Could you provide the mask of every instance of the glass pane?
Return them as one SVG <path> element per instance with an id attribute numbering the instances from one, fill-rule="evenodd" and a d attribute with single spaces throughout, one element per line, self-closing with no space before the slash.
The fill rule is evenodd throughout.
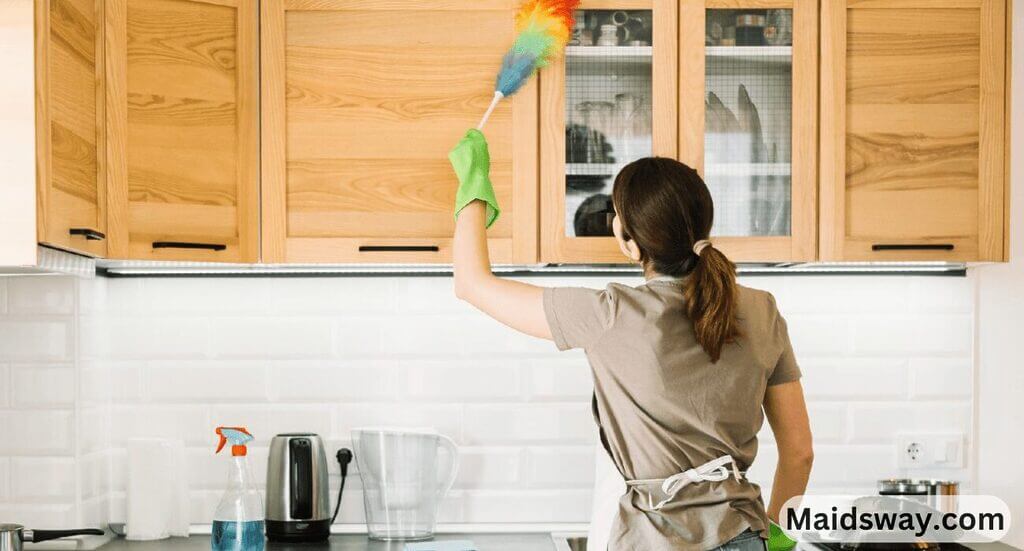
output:
<path id="1" fill-rule="evenodd" d="M 785 236 L 791 233 L 792 68 L 792 9 L 717 9 L 706 11 L 706 59 L 705 178 L 715 201 L 715 220 L 712 234 L 720 236 Z"/>
<path id="2" fill-rule="evenodd" d="M 566 101 L 565 152 L 566 172 L 565 219 L 566 235 L 570 237 L 611 236 L 612 212 L 610 195 L 614 177 L 622 166 L 638 158 L 650 156 L 652 152 L 652 33 L 653 12 L 649 10 L 582 10 L 576 12 L 576 24 L 566 55 Z"/>

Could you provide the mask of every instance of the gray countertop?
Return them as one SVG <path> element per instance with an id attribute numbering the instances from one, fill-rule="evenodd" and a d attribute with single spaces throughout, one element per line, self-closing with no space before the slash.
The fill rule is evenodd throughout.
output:
<path id="1" fill-rule="evenodd" d="M 471 540 L 479 551 L 551 551 L 555 549 L 550 533 L 520 534 L 445 534 L 436 536 L 435 541 L 454 540 Z M 266 551 L 404 551 L 405 542 L 370 542 L 365 535 L 347 534 L 345 535 L 332 535 L 327 544 L 285 544 L 267 543 Z M 176 551 L 208 551 L 211 547 L 209 536 L 192 536 L 188 538 L 173 538 L 156 541 L 129 541 L 122 538 L 115 539 L 100 548 L 103 551 L 161 551 L 169 549 Z"/>

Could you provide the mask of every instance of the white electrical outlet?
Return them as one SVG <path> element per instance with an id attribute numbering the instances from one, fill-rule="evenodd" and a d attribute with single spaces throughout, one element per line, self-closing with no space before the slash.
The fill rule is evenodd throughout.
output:
<path id="1" fill-rule="evenodd" d="M 958 468 L 963 467 L 964 448 L 964 435 L 960 433 L 947 433 L 945 434 L 902 434 L 897 436 L 898 467 L 908 469 L 937 468 Z"/>

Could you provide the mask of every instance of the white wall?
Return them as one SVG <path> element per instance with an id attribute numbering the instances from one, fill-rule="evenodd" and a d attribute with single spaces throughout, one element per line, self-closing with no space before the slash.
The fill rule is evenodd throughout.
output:
<path id="1" fill-rule="evenodd" d="M 465 460 L 460 478 L 441 515 L 443 522 L 586 522 L 589 512 L 594 430 L 589 412 L 590 374 L 581 353 L 557 353 L 551 344 L 515 334 L 454 300 L 448 278 L 336 278 L 101 279 L 70 284 L 66 278 L 0 278 L 0 297 L 6 288 L 7 313 L 0 315 L 0 390 L 1 428 L 29 422 L 0 453 L 0 518 L 19 521 L 36 509 L 76 505 L 67 493 L 23 493 L 22 475 L 41 481 L 66 480 L 69 456 L 79 461 L 76 483 L 87 505 L 80 514 L 88 517 L 110 499 L 112 520 L 124 519 L 124 441 L 137 435 L 184 438 L 189 448 L 194 523 L 208 522 L 222 483 L 224 461 L 212 455 L 214 425 L 246 424 L 261 441 L 250 456 L 262 473 L 269 436 L 287 430 L 313 430 L 327 437 L 332 447 L 346 444 L 351 427 L 370 424 L 434 425 L 462 444 Z M 901 432 L 962 431 L 972 440 L 974 285 L 972 279 L 935 277 L 797 277 L 747 278 L 743 283 L 773 291 L 789 323 L 803 369 L 818 451 L 812 486 L 818 490 L 872 491 L 875 479 L 897 475 L 895 435 Z M 61 383 L 61 406 L 49 404 L 42 385 L 66 380 L 71 365 L 80 382 L 77 398 Z M 362 522 L 359 481 L 351 483 L 339 523 Z M 751 476 L 765 484 L 770 479 L 776 450 L 767 440 Z M 540 279 L 538 284 L 604 286 L 605 279 Z M 80 329 L 80 345 L 76 359 L 67 353 L 69 324 Z M 970 468 L 919 474 L 957 478 L 973 485 Z M 30 472 L 14 471 L 23 456 L 48 458 L 31 462 Z M 40 433 L 58 450 L 36 453 Z M 58 524 L 56 508 L 51 517 L 32 517 L 33 524 Z M 65 428 L 68 403 L 79 432 Z M 75 455 L 62 446 L 67 437 L 76 441 Z M 78 317 L 66 313 L 77 297 Z"/>
<path id="2" fill-rule="evenodd" d="M 1006 541 L 1017 547 L 1024 547 L 1024 474 L 1021 468 L 1021 458 L 1024 454 L 1024 439 L 1020 421 L 1024 416 L 1024 370 L 1021 341 L 1024 331 L 1024 187 L 1024 153 L 1021 148 L 1024 143 L 1024 1 L 1017 0 L 1014 5 L 1014 30 L 1012 135 L 1010 216 L 1011 224 L 1011 263 L 984 267 L 977 271 L 979 286 L 978 309 L 978 389 L 979 485 L 982 492 L 1000 496 L 1018 516 Z"/>

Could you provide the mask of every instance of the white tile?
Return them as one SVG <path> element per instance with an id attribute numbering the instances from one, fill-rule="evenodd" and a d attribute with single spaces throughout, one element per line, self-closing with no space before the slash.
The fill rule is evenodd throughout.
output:
<path id="1" fill-rule="evenodd" d="M 383 314 L 392 312 L 395 307 L 395 281 L 391 278 L 364 277 L 336 278 L 327 277 L 319 278 L 284 278 L 267 280 L 269 287 L 267 302 L 268 310 L 274 313 L 325 314 L 337 317 L 348 317 L 361 313 Z"/>
<path id="2" fill-rule="evenodd" d="M 107 312 L 114 295 L 107 294 L 109 278 L 101 277 L 78 280 L 79 299 L 79 313 L 83 316 L 97 316 Z"/>
<path id="3" fill-rule="evenodd" d="M 803 357 L 816 356 L 841 356 L 850 352 L 852 343 L 849 319 L 838 315 L 829 316 L 800 314 L 796 315 L 788 315 L 784 313 L 791 342 L 798 361 Z"/>
<path id="4" fill-rule="evenodd" d="M 396 319 L 389 317 L 362 317 L 356 316 L 352 318 L 336 320 L 333 331 L 334 335 L 334 357 L 342 359 L 377 357 L 393 353 L 395 342 L 400 341 L 406 337 L 401 332 L 395 331 L 392 325 Z"/>
<path id="5" fill-rule="evenodd" d="M 81 408 L 79 412 L 78 436 L 80 453 L 91 453 L 109 450 L 111 445 L 111 432 L 112 428 L 111 417 L 111 411 L 109 406 L 99 406 L 95 407 Z"/>
<path id="6" fill-rule="evenodd" d="M 593 391 L 592 371 L 585 357 L 571 353 L 564 356 L 560 355 L 557 359 L 543 359 L 529 360 L 522 362 L 529 375 L 529 395 L 532 400 L 589 400 Z"/>
<path id="7" fill-rule="evenodd" d="M 855 322 L 853 326 L 855 349 L 858 354 L 889 354 L 905 356 L 914 355 L 967 355 L 971 354 L 973 338 L 972 321 L 970 315 L 918 315 L 914 316 L 869 316 Z"/>
<path id="8" fill-rule="evenodd" d="M 266 368 L 261 363 L 241 364 L 229 361 L 230 366 L 225 366 L 224 362 L 203 361 L 199 362 L 162 362 L 152 362 L 143 372 L 144 395 L 154 402 L 200 402 L 215 403 L 239 401 L 265 400 L 267 396 Z"/>
<path id="9" fill-rule="evenodd" d="M 589 403 L 569 404 L 545 404 L 536 403 L 513 405 L 466 405 L 466 442 L 472 444 L 489 445 L 494 444 L 556 442 L 561 444 L 588 443 L 594 439 L 597 430 L 593 420 Z"/>
<path id="10" fill-rule="evenodd" d="M 393 402 L 370 404 L 346 404 L 335 406 L 332 436 L 341 439 L 349 438 L 352 430 L 356 428 L 388 426 L 410 428 L 431 428 L 452 438 L 457 442 L 463 442 L 463 406 L 454 404 L 418 404 Z"/>
<path id="11" fill-rule="evenodd" d="M 455 488 L 464 489 L 485 489 L 517 487 L 520 485 L 523 460 L 523 449 L 518 447 L 462 447 L 459 452 L 460 462 Z"/>
<path id="12" fill-rule="evenodd" d="M 332 407 L 328 405 L 271 405 L 262 404 L 258 405 L 212 405 L 210 413 L 210 426 L 245 426 L 254 436 L 258 445 L 268 445 L 272 437 L 277 434 L 291 432 L 310 432 L 318 434 L 326 439 L 330 437 L 332 429 Z"/>
<path id="13" fill-rule="evenodd" d="M 11 278 L 0 278 L 0 315 L 3 315 L 7 313 L 7 281 Z"/>
<path id="14" fill-rule="evenodd" d="M 47 455 L 70 454 L 73 449 L 74 437 L 72 423 L 73 415 L 70 410 L 8 410 L 0 412 L 0 434 L 5 435 L 0 441 L 0 453 L 11 455 Z"/>
<path id="15" fill-rule="evenodd" d="M 920 432 L 926 433 L 947 432 L 956 432 L 969 433 L 971 426 L 971 408 L 969 402 L 931 403 L 920 403 L 908 402 L 889 404 L 850 404 L 850 411 L 852 422 L 852 437 L 854 442 L 885 442 L 892 443 L 895 450 L 895 439 L 898 434 Z"/>
<path id="16" fill-rule="evenodd" d="M 848 422 L 847 408 L 844 404 L 812 403 L 808 405 L 808 415 L 810 420 L 813 437 L 815 442 L 841 442 L 846 439 Z"/>
<path id="17" fill-rule="evenodd" d="M 917 278 L 909 278 L 910 290 L 910 302 L 912 310 L 920 312 L 943 312 L 968 314 L 974 311 L 975 291 L 975 281 L 967 277 L 921 277 Z"/>
<path id="18" fill-rule="evenodd" d="M 98 526 L 105 527 L 111 522 L 110 517 L 110 503 L 109 496 L 105 494 L 104 495 L 86 499 L 84 499 L 80 505 L 80 512 L 81 524 L 84 526 Z"/>
<path id="19" fill-rule="evenodd" d="M 215 426 L 208 417 L 209 406 L 204 404 L 183 404 L 170 406 L 128 405 L 115 405 L 111 412 L 111 433 L 112 441 L 122 446 L 127 439 L 148 437 L 181 439 L 189 444 L 205 445 L 216 440 L 214 432 Z"/>
<path id="20" fill-rule="evenodd" d="M 816 314 L 829 312 L 838 313 L 883 313 L 904 312 L 908 307 L 906 278 L 878 278 L 834 276 L 800 276 L 788 280 L 785 285 L 779 286 L 771 291 L 780 310 L 784 315 L 809 313 Z"/>
<path id="21" fill-rule="evenodd" d="M 461 332 L 469 326 L 472 317 L 424 315 L 398 316 L 390 321 L 388 329 L 384 337 L 384 350 L 391 354 L 413 355 L 419 357 L 435 357 L 439 355 L 450 356 L 463 353 L 466 336 Z"/>
<path id="22" fill-rule="evenodd" d="M 100 453 L 95 453 L 82 457 L 79 462 L 78 469 L 83 499 L 89 499 L 106 495 L 110 491 L 111 485 L 110 477 L 111 473 L 111 454 L 108 450 Z"/>
<path id="23" fill-rule="evenodd" d="M 293 361 L 274 363 L 270 370 L 270 396 L 274 401 L 294 402 L 371 401 L 391 398 L 402 394 L 407 384 L 404 369 L 396 363 L 380 362 L 351 363 L 346 361 Z"/>
<path id="24" fill-rule="evenodd" d="M 11 395 L 11 388 L 10 367 L 4 364 L 0 363 L 0 408 L 5 408 L 9 406 L 11 402 L 10 393 Z"/>
<path id="25" fill-rule="evenodd" d="M 18 320 L 8 318 L 0 321 L 0 359 L 42 361 L 59 361 L 71 359 L 71 321 Z"/>
<path id="26" fill-rule="evenodd" d="M 6 501 L 10 494 L 10 484 L 9 486 L 10 478 L 10 459 L 5 457 L 0 457 L 0 502 Z"/>
<path id="27" fill-rule="evenodd" d="M 909 380 L 907 362 L 902 358 L 811 358 L 799 360 L 803 374 L 802 383 L 807 397 L 814 400 L 831 399 L 844 400 L 848 399 L 869 400 L 904 398 L 909 394 Z"/>
<path id="28" fill-rule="evenodd" d="M 16 457 L 11 459 L 11 491 L 13 499 L 20 500 L 46 499 L 50 500 L 73 499 L 75 495 L 76 473 L 76 464 L 73 457 Z"/>
<path id="29" fill-rule="evenodd" d="M 332 324 L 331 320 L 317 319 L 243 318 L 219 318 L 210 321 L 210 341 L 214 355 L 218 357 L 258 358 L 328 357 L 331 353 L 332 345 Z"/>
<path id="30" fill-rule="evenodd" d="M 175 314 L 194 314 L 199 316 L 220 315 L 230 315 L 238 313 L 253 314 L 266 311 L 270 285 L 269 280 L 258 278 L 145 278 L 141 289 L 142 299 L 147 306 L 147 312 L 152 315 Z"/>
<path id="31" fill-rule="evenodd" d="M 10 278 L 7 287 L 7 293 L 8 313 L 13 314 L 42 314 L 65 315 L 73 313 L 75 301 L 75 279 L 70 276 L 31 276 Z"/>
<path id="32" fill-rule="evenodd" d="M 840 485 L 873 488 L 877 480 L 884 478 L 891 478 L 897 474 L 895 446 L 881 446 L 817 445 L 815 449 L 815 457 L 811 475 L 811 483 L 815 485 Z"/>
<path id="33" fill-rule="evenodd" d="M 465 521 L 477 523 L 546 522 L 556 519 L 561 522 L 588 522 L 590 515 L 591 492 L 586 490 L 537 491 L 465 491 Z"/>
<path id="34" fill-rule="evenodd" d="M 496 399 L 507 399 L 516 400 L 522 397 L 520 369 L 513 361 L 491 360 L 480 360 L 449 362 L 415 362 L 404 365 L 409 397 L 416 400 L 453 401 L 492 401 Z"/>
<path id="35" fill-rule="evenodd" d="M 50 529 L 54 530 L 65 529 L 70 526 L 74 526 L 76 521 L 75 514 L 75 507 L 73 503 L 53 504 L 34 504 L 12 503 L 10 504 L 0 504 L 0 518 L 4 518 L 4 522 L 14 523 L 32 527 L 34 529 Z"/>
<path id="36" fill-rule="evenodd" d="M 398 278 L 394 279 L 395 291 L 395 303 L 397 311 L 403 313 L 426 313 L 472 315 L 475 311 L 473 307 L 467 303 L 456 298 L 454 294 L 453 282 L 452 278 L 428 277 L 413 277 L 411 278 Z"/>
<path id="37" fill-rule="evenodd" d="M 153 318 L 130 315 L 119 315 L 110 317 L 86 319 L 81 323 L 82 339 L 81 353 L 84 359 L 158 359 L 173 358 L 182 359 L 207 357 L 210 337 L 208 323 L 205 318 Z"/>
<path id="38" fill-rule="evenodd" d="M 962 359 L 929 358 L 927 359 L 914 359 L 910 361 L 911 379 L 911 395 L 916 398 L 953 398 L 962 399 L 969 398 L 973 391 L 973 378 L 974 374 L 971 359 L 966 358 Z"/>
<path id="39" fill-rule="evenodd" d="M 75 371 L 71 365 L 12 365 L 11 371 L 12 405 L 23 408 L 73 406 L 76 398 Z"/>
<path id="40" fill-rule="evenodd" d="M 595 468 L 595 446 L 569 446 L 529 447 L 526 453 L 526 469 L 524 479 L 526 487 L 549 489 L 576 489 L 593 487 Z"/>

